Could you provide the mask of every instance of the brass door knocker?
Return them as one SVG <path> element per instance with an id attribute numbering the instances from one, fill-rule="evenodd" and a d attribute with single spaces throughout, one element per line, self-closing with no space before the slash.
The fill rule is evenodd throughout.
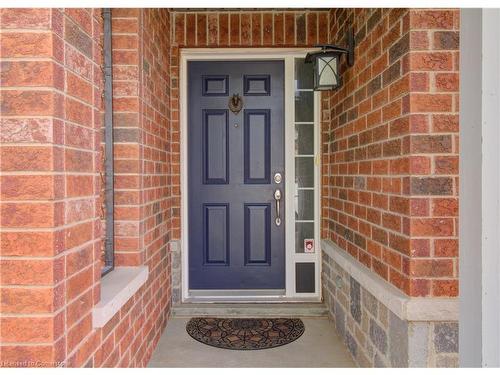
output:
<path id="1" fill-rule="evenodd" d="M 243 101 L 239 94 L 233 94 L 229 99 L 228 105 L 230 110 L 235 114 L 238 114 L 241 110 L 243 106 Z"/>

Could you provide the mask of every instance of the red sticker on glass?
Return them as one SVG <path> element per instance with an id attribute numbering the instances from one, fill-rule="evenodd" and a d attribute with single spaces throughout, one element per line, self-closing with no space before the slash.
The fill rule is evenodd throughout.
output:
<path id="1" fill-rule="evenodd" d="M 307 253 L 313 253 L 315 252 L 314 245 L 314 239 L 304 239 L 304 252 Z"/>

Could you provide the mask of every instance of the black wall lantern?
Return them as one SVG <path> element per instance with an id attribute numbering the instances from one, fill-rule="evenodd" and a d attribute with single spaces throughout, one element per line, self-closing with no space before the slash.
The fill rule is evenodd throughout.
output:
<path id="1" fill-rule="evenodd" d="M 335 45 L 315 45 L 315 47 L 321 47 L 320 51 L 308 53 L 305 58 L 305 63 L 313 63 L 314 85 L 314 90 L 332 90 L 340 87 L 342 83 L 342 79 L 339 74 L 340 59 L 343 54 L 347 54 L 347 63 L 350 67 L 354 65 L 354 35 L 351 27 L 348 32 L 347 39 L 348 45 L 346 49 Z"/>

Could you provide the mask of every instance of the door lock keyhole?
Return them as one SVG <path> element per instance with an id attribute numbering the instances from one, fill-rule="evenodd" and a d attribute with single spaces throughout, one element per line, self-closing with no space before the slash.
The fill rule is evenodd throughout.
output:
<path id="1" fill-rule="evenodd" d="M 281 173 L 277 172 L 278 173 L 275 173 L 273 178 L 275 183 L 278 184 L 280 184 L 282 181 L 282 177 Z"/>

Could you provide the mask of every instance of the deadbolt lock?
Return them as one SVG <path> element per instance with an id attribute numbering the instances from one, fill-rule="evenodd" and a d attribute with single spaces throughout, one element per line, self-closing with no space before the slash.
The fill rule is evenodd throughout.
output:
<path id="1" fill-rule="evenodd" d="M 281 173 L 278 172 L 274 174 L 274 181 L 276 184 L 280 184 L 282 181 L 282 177 Z"/>

